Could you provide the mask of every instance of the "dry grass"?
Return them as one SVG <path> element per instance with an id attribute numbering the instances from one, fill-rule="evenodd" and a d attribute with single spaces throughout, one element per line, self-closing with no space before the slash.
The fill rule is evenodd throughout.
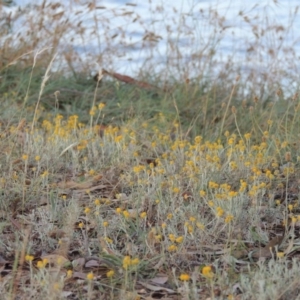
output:
<path id="1" fill-rule="evenodd" d="M 260 85 L 251 76 L 238 78 L 234 64 L 230 64 L 212 83 L 200 74 L 189 75 L 194 62 L 198 64 L 211 48 L 207 45 L 183 67 L 179 51 L 177 58 L 168 62 L 168 73 L 153 75 L 155 57 L 150 55 L 145 64 L 150 74 L 141 69 L 152 89 L 145 89 L 134 80 L 132 85 L 105 77 L 97 82 L 89 78 L 95 61 L 106 68 L 113 69 L 119 49 L 114 45 L 117 37 L 125 44 L 127 31 L 116 29 L 119 35 L 113 39 L 112 20 L 95 14 L 92 28 L 98 29 L 98 40 L 105 39 L 109 50 L 81 63 L 78 53 L 61 48 L 66 36 L 80 36 L 86 44 L 84 23 L 78 24 L 59 13 L 60 4 L 44 2 L 43 6 L 36 7 L 38 19 L 27 18 L 27 11 L 21 12 L 32 34 L 19 36 L 22 47 L 14 47 L 16 40 L 3 34 L 0 55 L 1 124 L 0 163 L 1 172 L 0 185 L 0 287 L 3 299 L 274 299 L 298 299 L 299 241 L 300 148 L 299 137 L 300 103 L 297 94 L 287 98 L 269 76 L 268 86 Z M 253 47 L 262 52 L 263 38 L 259 35 Z M 226 30 L 218 15 L 211 13 L 211 20 Z M 129 24 L 135 16 L 122 11 L 124 19 Z M 194 31 L 183 31 L 177 34 L 193 38 Z M 179 49 L 171 37 L 168 41 L 170 49 Z M 101 25 L 106 27 L 107 36 L 99 35 Z M 213 64 L 203 68 L 209 75 Z M 13 25 L 16 20 L 1 20 Z M 244 80 L 252 83 L 250 91 Z M 91 4 L 87 10 L 97 11 Z M 266 97 L 266 92 L 278 91 Z M 153 32 L 151 43 L 156 43 Z M 119 12 L 111 10 L 115 17 Z M 209 57 L 214 61 L 213 51 Z"/>

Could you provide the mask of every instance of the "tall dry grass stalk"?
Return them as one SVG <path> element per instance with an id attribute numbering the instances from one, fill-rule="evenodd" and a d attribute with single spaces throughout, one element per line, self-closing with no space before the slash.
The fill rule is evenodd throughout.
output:
<path id="1" fill-rule="evenodd" d="M 46 83 L 50 77 L 49 73 L 53 63 L 57 55 L 55 53 L 49 64 L 47 68 L 41 84 L 37 101 L 35 108 L 34 114 L 32 122 L 31 130 L 33 131 L 35 126 L 37 113 L 38 109 L 41 99 Z M 48 49 L 44 49 L 40 51 L 35 55 L 34 60 L 33 68 L 34 68 L 36 60 L 39 54 Z M 31 74 L 32 76 L 32 73 Z"/>
<path id="2" fill-rule="evenodd" d="M 247 85 L 247 91 L 259 97 L 275 93 L 274 86 L 278 88 L 288 84 L 290 93 L 290 84 L 297 79 L 297 55 L 294 50 L 297 39 L 292 33 L 295 20 L 298 14 L 298 6 L 291 10 L 287 23 L 283 24 L 270 14 L 276 7 L 275 1 L 263 7 L 262 4 L 253 3 L 244 11 L 240 11 L 234 22 L 219 12 L 217 6 L 201 9 L 196 5 L 190 7 L 189 13 L 160 5 L 156 6 L 150 2 L 143 4 L 148 7 L 147 16 L 138 14 L 138 4 L 129 4 L 111 7 L 100 4 L 93 0 L 86 5 L 76 1 L 67 3 L 44 0 L 41 5 L 33 4 L 5 16 L 0 20 L 2 27 L 7 29 L 1 31 L 0 68 L 6 67 L 17 60 L 25 66 L 31 66 L 33 55 L 41 49 L 46 49 L 38 64 L 46 68 L 56 52 L 61 63 L 55 66 L 56 69 L 75 74 L 81 71 L 87 74 L 96 73 L 95 61 L 102 67 L 109 70 L 118 70 L 126 65 L 130 73 L 151 76 L 153 80 L 159 75 L 161 85 L 172 84 L 172 78 L 183 82 L 187 80 L 212 84 L 219 80 L 228 84 L 238 75 L 242 76 L 240 84 Z M 232 47 L 232 52 L 223 50 L 224 41 Z M 256 8 L 260 5 L 261 15 L 256 14 Z M 132 64 L 139 65 L 138 69 L 133 69 Z M 226 55 L 226 61 L 220 55 Z"/>

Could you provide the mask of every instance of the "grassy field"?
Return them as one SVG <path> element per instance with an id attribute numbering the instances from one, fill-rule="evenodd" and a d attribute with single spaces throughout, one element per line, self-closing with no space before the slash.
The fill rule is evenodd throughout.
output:
<path id="1" fill-rule="evenodd" d="M 300 299 L 299 283 L 300 217 L 299 197 L 300 191 L 300 99 L 296 91 L 287 97 L 278 82 L 273 82 L 273 93 L 266 94 L 254 82 L 252 91 L 248 89 L 249 80 L 233 74 L 234 65 L 214 81 L 198 77 L 187 79 L 185 74 L 178 78 L 166 81 L 162 74 L 140 76 L 149 88 L 137 81 L 128 82 L 116 74 L 99 71 L 98 80 L 93 79 L 89 70 L 70 64 L 69 69 L 52 67 L 66 58 L 58 55 L 60 39 L 68 28 L 63 27 L 48 41 L 52 48 L 38 48 L 46 42 L 34 37 L 22 40 L 24 46 L 15 48 L 8 32 L 2 31 L 0 57 L 0 171 L 0 281 L 1 299 L 238 299 Z M 41 19 L 52 14 L 50 7 L 39 7 Z M 41 21 L 31 22 L 29 26 L 39 26 Z"/>

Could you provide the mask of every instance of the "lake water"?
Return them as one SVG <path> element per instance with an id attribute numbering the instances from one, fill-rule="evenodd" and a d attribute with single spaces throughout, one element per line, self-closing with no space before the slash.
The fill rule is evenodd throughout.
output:
<path id="1" fill-rule="evenodd" d="M 222 71 L 230 66 L 233 70 L 232 74 L 233 78 L 238 75 L 251 77 L 251 81 L 261 82 L 270 80 L 294 89 L 298 87 L 300 47 L 300 17 L 298 12 L 299 0 L 267 0 L 255 1 L 233 0 L 170 0 L 133 1 L 113 0 L 109 1 L 101 0 L 88 1 L 60 0 L 64 7 L 56 8 L 57 13 L 64 11 L 64 15 L 74 23 L 81 22 L 86 29 L 84 33 L 72 33 L 72 39 L 65 39 L 61 46 L 62 52 L 69 48 L 79 53 L 84 61 L 94 70 L 103 67 L 122 73 L 136 76 L 140 73 L 153 73 L 164 72 L 166 77 L 172 76 L 176 77 L 176 73 L 192 78 L 202 73 L 213 78 L 222 76 Z M 15 11 L 18 7 L 24 7 L 28 4 L 32 5 L 42 3 L 38 0 L 15 0 L 17 6 L 4 9 L 8 11 Z M 14 30 L 20 32 L 24 29 L 21 20 Z M 33 8 L 30 17 L 36 17 Z M 97 23 L 97 34 L 93 33 L 94 29 Z M 93 2 L 94 6 L 88 5 Z M 47 5 L 52 1 L 48 0 Z"/>

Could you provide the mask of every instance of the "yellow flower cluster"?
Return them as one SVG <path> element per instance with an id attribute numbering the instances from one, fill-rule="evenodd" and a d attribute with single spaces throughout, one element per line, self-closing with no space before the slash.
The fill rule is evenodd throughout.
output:
<path id="1" fill-rule="evenodd" d="M 130 256 L 125 256 L 123 259 L 123 268 L 127 270 L 129 267 L 133 266 L 137 266 L 139 263 L 140 262 L 138 258 L 134 258 L 133 260 Z"/>

